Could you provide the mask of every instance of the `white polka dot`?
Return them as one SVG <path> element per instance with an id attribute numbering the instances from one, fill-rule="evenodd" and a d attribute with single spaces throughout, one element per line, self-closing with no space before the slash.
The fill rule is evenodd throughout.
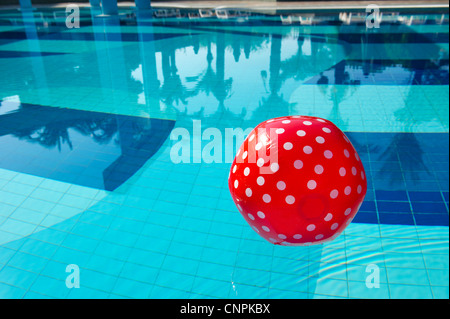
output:
<path id="1" fill-rule="evenodd" d="M 322 239 L 324 237 L 323 234 L 319 234 L 315 236 L 315 239 L 318 240 Z"/>
<path id="2" fill-rule="evenodd" d="M 269 238 L 269 240 L 273 242 L 277 242 L 277 240 L 273 238 Z"/>
<path id="3" fill-rule="evenodd" d="M 302 235 L 300 234 L 296 234 L 292 237 L 295 239 L 301 239 L 302 237 Z"/>
<path id="4" fill-rule="evenodd" d="M 350 154 L 348 150 L 346 149 L 344 149 L 344 153 L 345 157 L 349 158 L 350 156 Z"/>
<path id="5" fill-rule="evenodd" d="M 289 120 L 283 120 L 282 123 L 284 124 L 288 124 L 292 122 Z"/>
<path id="6" fill-rule="evenodd" d="M 287 237 L 287 236 L 283 234 L 279 234 L 278 237 L 281 239 L 286 239 Z"/>
<path id="7" fill-rule="evenodd" d="M 233 169 L 233 173 L 235 173 L 237 168 L 237 165 L 234 165 Z"/>
<path id="8" fill-rule="evenodd" d="M 238 204 L 236 204 L 237 207 L 240 212 L 242 212 L 242 207 Z"/>
<path id="9" fill-rule="evenodd" d="M 270 229 L 266 226 L 262 226 L 262 229 L 267 232 L 270 232 Z"/>
<path id="10" fill-rule="evenodd" d="M 312 190 L 316 188 L 317 186 L 317 185 L 316 181 L 312 180 L 311 180 L 309 181 L 308 181 L 307 185 L 308 189 L 311 189 Z"/>
<path id="11" fill-rule="evenodd" d="M 325 127 L 321 129 L 326 133 L 331 133 L 331 130 L 329 128 Z"/>
<path id="12" fill-rule="evenodd" d="M 347 143 L 350 143 L 350 141 L 346 135 L 344 133 L 343 136 Z"/>
<path id="13" fill-rule="evenodd" d="M 249 143 L 250 142 L 255 138 L 255 134 L 252 134 L 249 139 Z"/>
<path id="14" fill-rule="evenodd" d="M 264 177 L 260 176 L 257 178 L 257 184 L 261 186 L 264 185 L 265 181 Z"/>
<path id="15" fill-rule="evenodd" d="M 343 167 L 342 166 L 339 170 L 340 177 L 341 175 L 342 177 L 346 175 L 346 169 Z"/>
<path id="16" fill-rule="evenodd" d="M 338 197 L 338 190 L 335 189 L 330 192 L 330 196 L 333 200 L 334 199 Z"/>
<path id="17" fill-rule="evenodd" d="M 245 159 L 246 158 L 248 153 L 246 152 L 248 151 L 245 151 L 242 156 L 242 159 Z"/>
<path id="18" fill-rule="evenodd" d="M 263 158 L 259 158 L 257 161 L 257 165 L 258 167 L 262 167 L 263 166 L 265 162 Z"/>
<path id="19" fill-rule="evenodd" d="M 312 125 L 312 122 L 308 121 L 304 121 L 303 124 L 308 126 Z"/>
<path id="20" fill-rule="evenodd" d="M 325 158 L 330 159 L 333 157 L 333 153 L 331 151 L 327 150 L 324 152 L 324 154 Z"/>
<path id="21" fill-rule="evenodd" d="M 273 163 L 270 165 L 270 169 L 273 170 L 271 171 L 275 173 L 276 172 L 279 170 L 279 164 L 277 163 Z"/>
<path id="22" fill-rule="evenodd" d="M 300 160 L 296 160 L 294 163 L 294 167 L 297 169 L 301 169 L 303 166 L 303 162 Z"/>
<path id="23" fill-rule="evenodd" d="M 237 188 L 239 184 L 238 180 L 235 180 L 234 183 L 234 187 Z"/>
<path id="24" fill-rule="evenodd" d="M 249 212 L 248 216 L 251 220 L 255 220 L 255 217 L 251 214 Z"/>
<path id="25" fill-rule="evenodd" d="M 344 194 L 347 195 L 349 195 L 351 192 L 351 187 L 350 186 L 346 186 L 344 190 Z"/>
<path id="26" fill-rule="evenodd" d="M 244 170 L 244 175 L 247 176 L 249 175 L 250 171 L 250 170 L 247 166 Z"/>
<path id="27" fill-rule="evenodd" d="M 319 136 L 316 137 L 316 142 L 320 144 L 322 144 L 326 141 L 325 140 L 323 137 Z"/>
<path id="28" fill-rule="evenodd" d="M 307 230 L 310 231 L 311 231 L 315 230 L 316 226 L 313 224 L 311 224 L 307 226 Z"/>
<path id="29" fill-rule="evenodd" d="M 322 165 L 316 165 L 314 169 L 315 173 L 318 174 L 322 174 L 324 171 L 324 169 Z"/>
<path id="30" fill-rule="evenodd" d="M 359 162 L 360 160 L 359 156 L 355 151 L 354 155 L 357 161 Z"/>
<path id="31" fill-rule="evenodd" d="M 348 216 L 351 212 L 351 208 L 347 208 L 344 213 L 345 216 Z"/>
<path id="32" fill-rule="evenodd" d="M 257 214 L 259 218 L 264 219 L 265 218 L 265 214 L 263 212 L 259 211 L 258 210 Z"/>
<path id="33" fill-rule="evenodd" d="M 361 172 L 361 177 L 364 181 L 365 177 L 364 173 L 362 170 Z"/>
<path id="34" fill-rule="evenodd" d="M 259 233 L 259 231 L 257 227 L 256 226 L 252 226 L 253 229 L 258 233 Z"/>
<path id="35" fill-rule="evenodd" d="M 286 187 L 286 185 L 284 181 L 279 181 L 277 184 L 277 188 L 280 190 L 284 190 Z"/>
<path id="36" fill-rule="evenodd" d="M 325 216 L 324 220 L 326 221 L 330 221 L 332 219 L 333 215 L 330 213 L 329 213 Z"/>
<path id="37" fill-rule="evenodd" d="M 357 173 L 357 169 L 354 167 L 352 167 L 352 173 L 355 177 Z"/>
<path id="38" fill-rule="evenodd" d="M 262 144 L 263 143 L 259 142 L 255 145 L 255 148 L 257 151 L 261 149 L 262 148 Z"/>
<path id="39" fill-rule="evenodd" d="M 271 196 L 268 194 L 264 194 L 263 196 L 263 200 L 265 203 L 269 203 L 271 200 Z"/>
<path id="40" fill-rule="evenodd" d="M 318 118 L 317 121 L 324 123 L 325 123 L 325 120 L 321 119 Z"/>
<path id="41" fill-rule="evenodd" d="M 302 137 L 306 135 L 306 132 L 302 130 L 298 130 L 297 133 L 298 136 Z"/>
<path id="42" fill-rule="evenodd" d="M 338 227 L 338 223 L 335 223 L 331 225 L 331 229 L 334 230 Z"/>
<path id="43" fill-rule="evenodd" d="M 274 121 L 276 119 L 269 119 L 271 120 L 267 120 L 266 123 L 270 123 Z"/>
<path id="44" fill-rule="evenodd" d="M 291 195 L 288 195 L 285 200 L 287 204 L 291 205 L 292 204 L 295 202 L 295 197 Z"/>
<path id="45" fill-rule="evenodd" d="M 251 197 L 252 195 L 252 190 L 249 188 L 248 187 L 245 191 L 245 193 L 247 197 Z"/>
<path id="46" fill-rule="evenodd" d="M 285 143 L 283 147 L 284 147 L 285 150 L 291 150 L 293 148 L 293 144 L 289 142 L 288 142 L 286 143 Z"/>
<path id="47" fill-rule="evenodd" d="M 308 146 L 305 146 L 303 149 L 304 153 L 307 154 L 311 154 L 313 150 L 312 147 Z"/>
<path id="48" fill-rule="evenodd" d="M 360 185 L 359 184 L 357 188 L 357 192 L 359 195 L 362 191 L 362 186 Z"/>
<path id="49" fill-rule="evenodd" d="M 274 131 L 278 134 L 281 134 L 285 132 L 286 131 L 282 128 L 279 128 Z"/>

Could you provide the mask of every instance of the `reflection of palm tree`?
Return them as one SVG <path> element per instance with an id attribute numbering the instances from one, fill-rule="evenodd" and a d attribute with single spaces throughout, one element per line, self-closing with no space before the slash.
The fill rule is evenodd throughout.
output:
<path id="1" fill-rule="evenodd" d="M 214 56 L 211 47 L 214 42 L 211 38 L 213 34 L 206 34 L 195 37 L 195 43 L 192 38 L 184 37 L 178 41 L 159 47 L 162 55 L 162 74 L 164 78 L 164 82 L 160 88 L 160 94 L 162 101 L 169 105 L 177 104 L 181 103 L 187 106 L 187 99 L 200 93 L 211 94 L 218 100 L 219 104 L 218 112 L 227 112 L 225 102 L 231 95 L 233 80 L 231 77 L 225 79 L 225 59 L 226 41 L 231 44 L 235 59 L 239 59 L 241 50 L 240 45 L 244 47 L 245 56 L 248 60 L 251 51 L 257 51 L 268 40 L 263 37 L 247 37 L 237 40 L 242 35 L 237 35 L 229 34 L 233 37 L 228 38 L 228 33 L 224 32 L 217 32 L 216 45 L 216 53 Z M 185 82 L 195 84 L 194 89 L 188 89 L 183 83 L 178 75 L 175 60 L 175 49 L 193 45 L 196 54 L 200 48 L 207 47 L 207 67 L 201 72 L 194 76 L 185 77 Z M 215 65 L 212 61 L 216 58 Z"/>
<path id="2" fill-rule="evenodd" d="M 340 103 L 348 98 L 353 95 L 356 89 L 355 84 L 357 83 L 350 79 L 348 72 L 345 71 L 346 63 L 345 59 L 337 64 L 333 67 L 334 73 L 334 85 L 328 85 L 329 79 L 322 73 L 320 73 L 320 77 L 316 84 L 319 84 L 319 91 L 331 101 L 333 105 L 330 113 L 329 118 L 333 119 L 339 125 L 341 129 L 345 130 L 348 125 L 348 121 L 344 120 L 341 115 L 340 107 Z"/>
<path id="3" fill-rule="evenodd" d="M 99 119 L 94 119 L 78 122 L 73 128 L 80 133 L 87 136 L 91 136 L 94 141 L 98 144 L 105 144 L 109 143 L 118 128 L 117 129 L 116 121 L 112 118 L 101 118 Z"/>
<path id="4" fill-rule="evenodd" d="M 269 90 L 267 88 L 267 71 L 263 70 L 261 72 L 261 76 L 264 88 L 266 93 L 269 93 Z"/>
<path id="5" fill-rule="evenodd" d="M 280 62 L 280 73 L 278 82 L 281 84 L 284 81 L 291 78 L 297 81 L 305 81 L 305 79 L 315 76 L 318 70 L 329 70 L 331 66 L 335 65 L 335 84 L 353 84 L 348 79 L 344 80 L 344 75 L 338 72 L 345 69 L 345 62 L 344 58 L 346 53 L 341 43 L 333 41 L 332 43 L 325 43 L 314 37 L 307 38 L 301 35 L 298 38 L 298 48 L 296 53 L 288 59 Z M 329 81 L 328 77 L 321 72 L 320 77 L 317 83 L 319 91 L 328 99 L 332 102 L 333 105 L 330 117 L 336 120 L 345 126 L 347 125 L 340 116 L 339 103 L 347 97 L 347 92 L 349 85 L 328 86 Z M 275 38 L 272 38 L 273 45 Z M 338 61 L 342 62 L 335 64 Z"/>
<path id="6" fill-rule="evenodd" d="M 422 108 L 424 107 L 424 104 L 417 101 L 422 101 L 425 99 L 423 95 L 422 91 L 416 90 L 414 86 L 409 86 L 411 87 L 407 88 L 408 92 L 404 103 L 404 107 L 397 109 L 394 113 L 395 118 L 404 126 L 404 130 L 408 132 L 412 132 L 416 130 L 416 127 L 424 123 L 435 121 L 437 119 L 437 114 L 434 112 L 423 112 Z M 420 113 L 420 117 L 416 115 Z M 427 100 L 426 103 L 430 103 Z"/>
<path id="7" fill-rule="evenodd" d="M 37 143 L 47 148 L 57 147 L 60 152 L 62 146 L 65 142 L 72 150 L 72 144 L 68 130 L 72 129 L 77 131 L 83 135 L 92 137 L 95 142 L 99 144 L 109 143 L 114 135 L 117 131 L 117 127 L 116 123 L 112 117 L 102 115 L 98 113 L 75 111 L 74 110 L 32 106 L 22 104 L 19 110 L 0 116 L 0 136 L 10 134 L 33 143 Z"/>
<path id="8" fill-rule="evenodd" d="M 160 88 L 162 99 L 166 105 L 172 106 L 174 102 L 178 106 L 180 102 L 184 105 L 188 104 L 186 100 L 190 95 L 189 93 L 183 85 L 177 69 L 175 58 L 175 47 L 172 45 L 167 45 L 162 48 L 162 72 L 164 80 L 163 84 Z"/>
<path id="9" fill-rule="evenodd" d="M 243 47 L 246 60 L 247 59 L 249 59 L 251 50 L 252 49 L 251 45 L 252 47 L 252 41 L 251 43 L 250 39 L 245 39 L 247 40 L 243 42 Z"/>
<path id="10" fill-rule="evenodd" d="M 224 110 L 224 101 L 230 96 L 233 80 L 231 77 L 225 80 L 224 72 L 225 66 L 224 53 L 225 55 L 225 45 L 223 35 L 219 33 L 216 45 L 216 68 L 215 72 L 212 65 L 213 57 L 211 50 L 211 45 L 208 41 L 207 50 L 208 50 L 207 57 L 207 68 L 201 73 L 195 76 L 185 79 L 189 82 L 196 82 L 192 95 L 196 95 L 203 91 L 208 96 L 211 92 L 219 102 L 219 109 Z"/>
<path id="11" fill-rule="evenodd" d="M 112 191 L 121 185 L 138 171 L 146 161 L 156 153 L 167 138 L 174 127 L 174 121 L 117 115 L 52 107 L 22 104 L 19 110 L 0 116 L 0 137 L 4 135 L 12 135 L 28 142 L 36 143 L 48 149 L 54 148 L 56 146 L 61 154 L 63 144 L 67 144 L 71 151 L 73 147 L 69 133 L 75 131 L 86 137 L 82 139 L 78 136 L 76 142 L 81 146 L 87 139 L 93 139 L 96 144 L 110 144 L 115 143 L 115 147 L 120 149 L 120 156 L 101 172 L 103 180 L 95 181 L 80 180 L 80 185 L 100 187 Z M 41 172 L 36 172 L 33 167 L 28 167 L 24 170 L 40 176 Z M 106 160 L 105 165 L 110 164 Z M 46 177 L 45 171 L 42 176 Z"/>
<path id="12" fill-rule="evenodd" d="M 299 36 L 298 41 L 298 48 L 296 53 L 288 59 L 281 62 L 281 77 L 283 80 L 293 78 L 298 81 L 303 81 L 309 77 L 316 75 L 318 70 L 326 70 L 345 57 L 343 52 L 338 51 L 333 53 L 333 46 L 341 50 L 341 44 L 337 43 L 332 43 L 331 45 L 321 42 L 313 37 L 308 39 L 306 43 L 304 36 Z M 309 44 L 311 52 L 307 55 L 305 55 L 302 48 L 305 43 Z"/>
<path id="13" fill-rule="evenodd" d="M 404 177 L 403 174 L 410 174 L 412 180 L 419 180 L 418 171 L 426 171 L 429 175 L 429 171 L 424 163 L 423 156 L 425 152 L 422 149 L 415 135 L 410 133 L 398 133 L 393 136 L 390 144 L 386 147 L 384 152 L 381 154 L 379 159 L 384 163 L 379 173 L 383 178 L 386 177 L 390 179 L 391 185 L 396 182 L 403 181 Z M 399 162 L 398 147 L 408 145 L 407 149 L 403 147 L 401 156 L 409 159 L 405 161 L 401 161 L 402 171 L 398 170 L 392 170 L 391 166 L 393 162 Z"/>
<path id="14" fill-rule="evenodd" d="M 402 161 L 402 168 L 405 174 L 410 174 L 413 180 L 418 180 L 417 171 L 425 171 L 429 173 L 423 159 L 424 153 L 417 139 L 415 134 L 409 133 L 398 133 L 394 135 L 390 144 L 382 154 L 380 158 L 386 161 L 380 174 L 390 176 L 391 182 L 403 178 L 399 172 L 391 171 L 388 168 L 389 162 L 393 161 L 397 162 L 399 160 L 397 152 L 398 145 L 408 145 L 408 148 L 402 148 L 402 157 L 408 157 L 408 161 Z M 419 99 L 422 98 L 421 93 L 416 90 L 410 89 L 405 102 L 405 107 L 399 109 L 394 112 L 394 116 L 399 122 L 403 124 L 405 131 L 410 132 L 414 131 L 416 126 L 423 122 L 429 122 L 434 120 L 436 116 L 435 114 L 428 112 L 421 112 L 421 118 L 414 116 L 415 107 L 423 107 L 422 105 L 415 102 Z"/>
<path id="15" fill-rule="evenodd" d="M 280 95 L 279 93 L 283 80 L 280 73 L 281 63 L 281 38 L 276 36 L 272 36 L 271 41 L 271 49 L 269 71 L 269 96 L 266 98 L 263 97 L 260 102 L 259 105 L 265 109 L 274 110 L 278 114 L 288 114 L 291 104 L 284 100 L 283 95 Z M 261 76 L 267 93 L 266 80 L 267 82 L 267 73 L 265 70 L 261 70 Z"/>
<path id="16" fill-rule="evenodd" d="M 59 151 L 61 151 L 62 144 L 66 143 L 72 151 L 72 144 L 69 135 L 68 131 L 68 127 L 59 122 L 60 123 L 53 123 L 35 130 L 27 131 L 21 131 L 13 134 L 20 139 L 28 141 L 28 142 L 37 143 L 47 148 L 52 148 L 57 145 Z"/>
<path id="17" fill-rule="evenodd" d="M 200 48 L 200 44 L 199 37 L 196 35 L 192 35 L 192 33 L 190 37 L 192 44 L 194 53 L 197 54 L 198 54 Z"/>
<path id="18" fill-rule="evenodd" d="M 238 63 L 241 54 L 240 41 L 241 38 L 239 37 L 233 37 L 232 41 L 232 45 L 233 55 L 236 63 L 237 61 Z"/>
<path id="19" fill-rule="evenodd" d="M 274 114 L 274 116 L 279 116 L 279 114 L 288 114 L 285 112 L 288 112 L 289 108 L 292 107 L 292 103 L 287 102 L 284 98 L 283 95 L 271 94 L 266 98 L 262 97 L 260 103 L 259 101 L 260 108 L 261 106 L 264 110 L 265 109 L 273 110 Z"/>

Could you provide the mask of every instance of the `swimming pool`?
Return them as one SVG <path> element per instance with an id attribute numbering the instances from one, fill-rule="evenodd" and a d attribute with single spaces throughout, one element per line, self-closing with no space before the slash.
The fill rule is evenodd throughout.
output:
<path id="1" fill-rule="evenodd" d="M 232 10 L 223 12 L 166 9 L 143 13 L 122 7 L 118 17 L 100 17 L 98 12 L 82 7 L 80 28 L 66 28 L 64 10 L 40 9 L 30 13 L 13 10 L 0 10 L 0 257 L 0 298 L 449 298 L 449 112 L 448 13 L 384 13 L 380 28 L 368 29 L 358 13 L 297 14 L 292 12 L 273 15 Z M 201 135 L 209 127 L 224 133 L 227 128 L 248 129 L 269 118 L 300 114 L 326 118 L 345 131 L 359 153 L 367 172 L 368 192 L 359 213 L 341 236 L 326 244 L 304 247 L 274 246 L 264 241 L 247 225 L 229 196 L 227 181 L 231 160 L 224 155 L 211 163 L 198 155 L 209 141 Z M 170 151 L 177 141 L 170 134 L 179 127 L 191 136 L 189 161 L 175 163 Z M 72 288 L 66 283 L 75 266 L 79 271 L 79 288 Z"/>

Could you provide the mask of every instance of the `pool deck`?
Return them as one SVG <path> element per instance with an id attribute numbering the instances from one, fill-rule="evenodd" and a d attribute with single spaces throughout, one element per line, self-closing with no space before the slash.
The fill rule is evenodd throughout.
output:
<path id="1" fill-rule="evenodd" d="M 279 11 L 288 10 L 328 10 L 351 9 L 362 9 L 371 4 L 375 4 L 382 8 L 388 9 L 405 8 L 449 8 L 449 2 L 444 0 L 423 1 L 409 0 L 397 1 L 383 0 L 361 1 L 289 1 L 285 2 L 265 1 L 212 1 L 208 0 L 186 1 L 158 1 L 151 4 L 153 8 L 182 8 L 186 9 L 190 8 L 195 9 L 203 8 L 208 9 L 214 8 L 229 9 L 235 8 L 257 10 L 275 10 Z M 44 5 L 33 5 L 37 8 L 48 7 L 65 7 L 72 2 L 68 1 L 60 4 Z M 134 1 L 121 2 L 117 5 L 124 7 L 135 6 Z M 17 8 L 20 6 L 2 6 L 0 3 L 0 9 L 10 9 Z M 89 3 L 79 3 L 78 6 L 89 6 Z"/>
<path id="2" fill-rule="evenodd" d="M 425 3 L 422 1 L 293 1 L 283 2 L 261 1 L 215 1 L 202 0 L 198 1 L 168 1 L 154 2 L 151 6 L 158 7 L 169 7 L 192 8 L 234 8 L 265 9 L 287 10 L 304 9 L 353 9 L 365 8 L 371 4 L 375 4 L 383 8 L 395 8 L 418 7 L 448 7 L 449 6 L 448 2 L 439 0 L 437 1 L 430 1 Z"/>

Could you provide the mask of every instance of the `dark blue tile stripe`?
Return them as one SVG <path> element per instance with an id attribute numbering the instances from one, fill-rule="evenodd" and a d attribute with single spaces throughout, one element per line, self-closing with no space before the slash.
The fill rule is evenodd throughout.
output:
<path id="1" fill-rule="evenodd" d="M 374 33 L 370 34 L 370 33 L 363 35 L 357 34 L 339 33 L 339 39 L 351 43 L 360 43 L 363 38 L 365 43 L 384 43 L 382 44 L 391 43 L 449 43 L 449 33 Z"/>
<path id="2" fill-rule="evenodd" d="M 0 50 L 0 58 L 19 58 L 32 57 L 43 56 L 62 55 L 67 53 L 55 52 L 40 52 L 20 51 L 10 51 Z"/>
<path id="3" fill-rule="evenodd" d="M 383 60 L 344 60 L 324 72 L 320 75 L 314 76 L 303 84 L 320 85 L 346 84 L 357 85 L 405 85 L 409 86 L 414 85 L 449 85 L 449 59 L 433 60 L 418 59 L 410 60 L 398 60 L 387 59 Z"/>
<path id="4" fill-rule="evenodd" d="M 89 187 L 113 191 L 136 173 L 159 149 L 169 135 L 174 125 L 175 121 L 156 119 L 150 119 L 138 117 L 45 106 L 22 103 L 20 108 L 15 111 L 0 115 L 0 167 L 10 170 Z"/>
<path id="5" fill-rule="evenodd" d="M 62 40 L 85 41 L 119 41 L 128 42 L 147 41 L 151 41 L 176 37 L 185 36 L 185 34 L 167 33 L 119 33 L 109 32 L 105 33 L 83 32 L 56 32 L 52 33 L 44 32 L 38 32 L 37 35 L 38 39 L 43 40 Z M 4 32 L 0 32 L 0 40 L 27 40 L 27 34 L 23 31 L 6 31 Z"/>
<path id="6" fill-rule="evenodd" d="M 449 226 L 449 133 L 360 133 L 348 132 L 348 136 L 357 150 L 365 166 L 369 189 L 366 198 L 353 222 L 358 223 L 404 225 L 442 226 Z M 436 163 L 443 163 L 437 166 Z"/>

